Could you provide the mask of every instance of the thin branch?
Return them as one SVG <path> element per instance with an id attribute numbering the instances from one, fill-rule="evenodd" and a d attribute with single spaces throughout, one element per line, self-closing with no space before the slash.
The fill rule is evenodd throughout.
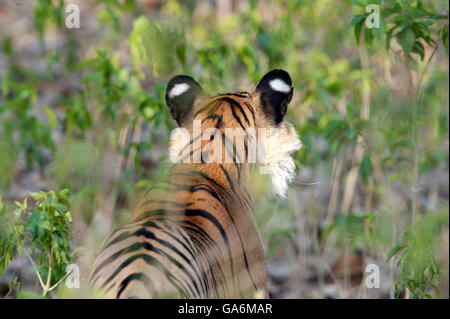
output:
<path id="1" fill-rule="evenodd" d="M 19 285 L 18 281 L 17 283 L 17 277 L 13 280 L 16 280 L 16 281 L 12 283 L 11 287 L 7 293 L 3 298 L 3 299 L 7 299 L 7 298 L 13 291 L 15 287 Z"/>
<path id="2" fill-rule="evenodd" d="M 354 196 L 356 186 L 359 174 L 359 170 L 360 164 L 364 155 L 364 132 L 360 132 L 358 135 L 354 152 L 354 155 L 351 168 L 346 178 L 343 197 L 341 205 L 341 213 L 345 215 L 349 213 Z M 365 121 L 369 121 L 370 113 L 371 93 L 369 81 L 366 76 L 370 66 L 369 55 L 363 41 L 358 47 L 361 64 L 361 68 L 363 72 L 362 87 L 361 89 L 362 93 L 362 104 L 360 114 L 360 118 Z"/>
<path id="3" fill-rule="evenodd" d="M 339 157 L 334 160 L 333 167 L 333 175 L 331 185 L 331 191 L 329 203 L 328 205 L 325 225 L 329 225 L 334 219 L 339 193 L 340 183 L 341 183 L 340 179 L 341 179 L 342 168 L 344 160 L 341 160 Z"/>
<path id="4" fill-rule="evenodd" d="M 53 290 L 67 277 L 70 273 L 71 272 L 67 272 L 60 280 L 51 287 L 50 287 L 48 291 L 49 291 L 49 292 Z"/>
<path id="5" fill-rule="evenodd" d="M 430 63 L 434 56 L 438 48 L 438 45 L 436 45 L 432 53 L 428 59 L 425 68 L 422 73 L 417 84 L 413 89 L 413 112 L 412 117 L 413 153 L 414 161 L 412 183 L 413 200 L 412 207 L 412 225 L 415 230 L 418 207 L 420 203 L 418 198 L 418 194 L 419 189 L 417 185 L 419 176 L 420 152 L 418 143 L 417 128 L 417 108 L 419 101 L 419 96 L 424 77 L 428 70 Z"/>
<path id="6" fill-rule="evenodd" d="M 44 288 L 43 295 L 43 296 L 47 295 L 47 293 L 51 290 L 49 290 L 51 279 L 51 277 L 53 269 L 53 248 L 50 249 L 49 258 L 49 267 L 48 271 L 47 282 Z"/>
<path id="7" fill-rule="evenodd" d="M 26 256 L 27 256 L 31 263 L 36 273 L 40 283 L 43 289 L 44 289 L 45 286 L 41 277 L 36 266 L 36 265 L 30 255 L 24 250 L 25 257 Z"/>
<path id="8" fill-rule="evenodd" d="M 418 84 L 417 84 L 415 89 L 415 93 L 418 93 L 423 81 L 424 76 L 427 72 L 431 63 L 431 61 L 436 53 L 439 46 L 440 45 L 436 45 L 432 53 L 428 59 L 425 68 L 422 73 L 419 79 Z"/>

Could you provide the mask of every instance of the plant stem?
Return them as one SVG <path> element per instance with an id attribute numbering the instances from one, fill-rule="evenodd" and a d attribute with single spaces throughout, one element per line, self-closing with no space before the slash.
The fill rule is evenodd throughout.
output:
<path id="1" fill-rule="evenodd" d="M 414 89 L 413 94 L 412 126 L 413 146 L 413 166 L 412 189 L 413 194 L 412 213 L 412 225 L 414 230 L 416 225 L 417 212 L 417 208 L 419 204 L 417 194 L 419 190 L 418 185 L 417 186 L 418 181 L 420 158 L 420 154 L 418 137 L 417 130 L 417 108 L 420 98 L 420 90 L 423 83 L 423 79 L 438 48 L 437 44 L 432 53 L 428 59 L 425 67 L 419 79 L 417 84 Z"/>
<path id="2" fill-rule="evenodd" d="M 51 247 L 49 255 L 49 266 L 47 280 L 46 284 L 43 291 L 43 296 L 46 296 L 49 291 L 50 291 L 50 287 L 52 271 L 53 265 L 52 266 L 53 260 L 53 251 Z"/>
<path id="3" fill-rule="evenodd" d="M 67 272 L 60 280 L 51 287 L 49 288 L 49 292 L 53 290 L 67 277 L 70 273 L 71 272 Z"/>
<path id="4" fill-rule="evenodd" d="M 30 261 L 33 267 L 38 278 L 42 288 L 44 289 L 45 286 L 42 279 L 34 262 L 30 255 L 24 250 L 24 253 Z"/>
<path id="5" fill-rule="evenodd" d="M 364 143 L 363 132 L 360 132 L 358 135 L 354 152 L 354 155 L 352 163 L 352 167 L 347 175 L 341 207 L 341 213 L 345 215 L 349 213 L 353 199 L 359 173 L 359 169 L 364 153 Z M 360 118 L 365 121 L 369 121 L 371 97 L 370 84 L 367 73 L 370 67 L 368 51 L 362 40 L 358 48 L 361 62 L 361 68 L 363 72 L 362 87 L 361 89 L 362 95 Z"/>
<path id="6" fill-rule="evenodd" d="M 13 291 L 15 286 L 18 286 L 17 279 L 17 277 L 13 280 L 17 280 L 15 281 L 13 282 L 11 286 L 11 287 L 3 298 L 3 299 L 7 299 L 7 298 Z"/>

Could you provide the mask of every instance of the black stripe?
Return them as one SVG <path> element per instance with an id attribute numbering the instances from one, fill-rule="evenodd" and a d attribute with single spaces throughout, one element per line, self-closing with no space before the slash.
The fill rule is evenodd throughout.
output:
<path id="1" fill-rule="evenodd" d="M 247 92 L 243 92 L 241 93 L 230 93 L 227 95 L 235 96 L 243 98 L 248 98 Z"/>
<path id="2" fill-rule="evenodd" d="M 231 249 L 228 237 L 223 227 L 217 219 L 211 214 L 210 213 L 200 209 L 186 209 L 185 211 L 185 215 L 189 217 L 201 216 L 202 217 L 207 219 L 214 224 L 214 225 L 219 231 L 227 247 L 229 258 L 230 266 L 233 278 L 234 278 L 234 272 L 232 256 Z"/>
<path id="3" fill-rule="evenodd" d="M 230 187 L 235 194 L 237 195 L 235 189 L 234 184 L 229 174 L 225 169 L 221 163 L 219 166 L 220 167 L 222 171 L 225 175 L 230 186 Z"/>
<path id="4" fill-rule="evenodd" d="M 221 99 L 229 103 L 232 109 L 233 114 L 243 128 L 245 129 L 236 113 L 235 114 L 234 110 L 236 107 L 240 112 L 244 118 L 247 124 L 251 124 L 250 123 L 247 116 L 242 107 L 238 102 L 231 98 L 225 97 Z"/>
<path id="5" fill-rule="evenodd" d="M 250 271 L 246 254 L 242 240 L 241 236 L 238 230 L 233 217 L 232 216 L 232 215 L 228 209 L 229 208 L 225 206 L 225 210 L 226 209 L 231 220 L 234 226 L 239 237 L 240 242 L 242 251 L 243 253 L 245 264 L 248 274 L 250 278 L 251 279 L 255 289 L 256 289 L 256 286 L 252 277 L 250 273 Z M 220 167 L 225 175 L 233 192 L 237 195 L 235 191 L 234 184 L 231 178 L 228 173 L 222 165 L 220 165 Z"/>
<path id="6" fill-rule="evenodd" d="M 168 259 L 188 276 L 196 291 L 200 296 L 200 292 L 197 285 L 195 281 L 190 274 L 182 264 L 177 261 L 172 257 L 163 251 L 155 247 L 151 243 L 145 242 L 141 242 L 133 244 L 129 247 L 122 250 L 116 253 L 105 261 L 106 264 L 106 261 L 113 262 L 118 256 L 143 248 L 149 251 L 152 251 L 158 254 L 164 255 Z M 110 277 L 104 282 L 102 286 L 106 286 L 106 284 L 112 280 L 122 269 L 126 267 L 134 261 L 134 255 L 122 263 Z M 152 256 L 146 255 L 152 258 L 155 263 L 160 264 L 158 260 Z M 188 284 L 188 287 L 192 294 L 195 295 L 193 289 Z M 110 258 L 114 256 L 114 259 Z"/>
<path id="7" fill-rule="evenodd" d="M 216 255 L 212 254 L 212 256 L 215 260 L 213 264 L 211 256 L 209 253 L 211 248 L 214 247 L 217 251 L 219 248 L 214 241 L 202 228 L 195 224 L 189 221 L 185 221 L 186 226 L 184 228 L 187 232 L 191 231 L 191 238 L 196 244 L 206 258 L 207 261 L 210 266 L 210 273 L 212 277 L 215 287 L 217 286 L 216 278 L 216 274 L 212 271 L 212 267 L 214 266 L 218 267 L 220 275 L 217 279 L 220 283 L 225 295 L 226 295 L 228 291 L 228 287 L 223 283 L 224 281 L 228 283 L 225 279 L 225 275 L 221 266 L 221 263 L 218 262 Z M 202 239 L 196 239 L 194 234 L 198 234 Z M 207 245 L 208 250 L 203 248 L 203 244 Z M 222 253 L 219 249 L 218 253 L 220 254 Z"/>
<path id="8" fill-rule="evenodd" d="M 144 222 L 144 226 L 148 225 L 154 227 L 158 229 L 168 236 L 175 240 L 181 245 L 182 245 L 185 250 L 189 252 L 193 260 L 197 260 L 198 256 L 194 251 L 196 249 L 192 245 L 190 240 L 184 235 L 187 233 L 183 233 L 178 225 L 171 226 L 169 221 L 165 221 L 162 223 L 167 229 L 167 230 L 157 225 L 152 221 Z M 209 290 L 209 287 L 206 282 L 206 276 L 205 272 L 203 268 L 199 271 L 201 272 L 201 276 L 203 280 L 204 287 L 208 294 Z M 184 242 L 175 236 L 174 233 L 176 233 L 180 235 L 184 241 Z"/>
<path id="9" fill-rule="evenodd" d="M 229 105 L 230 105 L 233 117 L 234 117 L 242 128 L 244 131 L 246 128 L 241 121 L 241 120 L 237 115 L 233 106 L 234 105 L 230 103 Z"/>
<path id="10" fill-rule="evenodd" d="M 117 252 L 108 258 L 97 267 L 92 275 L 93 276 L 101 269 L 108 264 L 113 262 L 116 259 L 122 255 L 128 253 L 135 251 L 141 248 L 145 248 L 149 250 L 161 253 L 173 263 L 186 273 L 193 283 L 198 293 L 199 293 L 198 287 L 192 277 L 182 265 L 172 257 L 167 254 L 159 249 L 148 243 L 136 243 L 132 245 Z M 154 233 L 149 231 L 144 228 L 141 228 L 133 232 L 127 232 L 122 234 L 114 239 L 107 247 L 119 241 L 122 241 L 130 237 L 135 236 L 144 236 L 145 238 L 152 239 L 156 241 L 162 245 L 172 250 L 188 263 L 191 267 L 196 273 L 197 277 L 201 277 L 196 268 L 192 264 L 188 258 L 180 251 L 176 247 L 164 240 L 157 238 Z M 147 246 L 147 244 L 151 246 Z"/>
<path id="11" fill-rule="evenodd" d="M 256 124 L 256 122 L 254 110 L 250 103 L 246 102 L 244 102 L 244 105 L 249 109 L 252 114 L 253 120 L 253 124 Z"/>
<path id="12" fill-rule="evenodd" d="M 230 198 L 231 198 L 231 196 L 226 189 L 215 180 L 205 173 L 204 172 L 196 171 L 197 172 L 192 172 L 192 174 L 198 175 L 202 177 L 210 182 L 217 187 L 226 195 Z"/>
<path id="13" fill-rule="evenodd" d="M 233 218 L 225 202 L 221 200 L 217 194 L 213 190 L 206 188 L 200 186 L 197 190 L 193 185 L 192 191 L 200 190 L 200 189 L 208 192 L 222 204 L 226 210 L 238 234 L 241 246 L 242 251 L 244 256 L 244 260 L 248 274 L 256 290 L 256 285 L 251 275 L 245 250 L 243 244 L 241 236 L 238 231 Z M 196 174 L 201 176 L 211 182 L 220 189 L 225 191 L 228 196 L 231 196 L 226 192 L 224 187 L 216 182 L 216 181 L 212 179 L 206 174 L 202 172 L 194 172 L 191 174 Z M 158 215 L 162 214 L 160 210 L 149 211 L 143 214 L 147 215 L 142 218 L 157 214 Z M 222 168 L 226 174 L 228 182 L 231 182 L 231 177 L 227 174 L 223 168 Z M 233 191 L 235 194 L 234 188 L 234 184 L 229 184 Z M 234 270 L 231 262 L 231 268 L 234 277 Z M 179 174 L 182 175 L 187 175 L 185 174 Z M 230 249 L 229 251 L 231 256 Z M 229 248 L 229 243 L 228 246 Z"/>
<path id="14" fill-rule="evenodd" d="M 154 296 L 155 294 L 153 289 L 153 285 L 150 279 L 145 274 L 140 272 L 141 273 L 134 273 L 130 275 L 121 282 L 119 290 L 117 294 L 116 298 L 119 299 L 121 295 L 126 288 L 130 282 L 134 280 L 141 281 L 151 296 Z"/>
<path id="15" fill-rule="evenodd" d="M 138 230 L 132 235 L 137 236 L 143 236 L 147 238 L 152 239 L 156 241 L 167 248 L 168 248 L 181 257 L 192 269 L 195 273 L 195 274 L 200 281 L 201 283 L 201 277 L 202 277 L 198 271 L 198 269 L 192 263 L 190 259 L 186 257 L 187 256 L 183 253 L 177 248 L 169 242 L 166 241 L 159 238 L 152 232 L 150 232 L 144 228 L 142 228 Z M 198 292 L 198 289 L 196 283 L 193 279 L 190 274 L 187 273 L 193 282 Z M 184 267 L 181 268 L 185 269 Z"/>

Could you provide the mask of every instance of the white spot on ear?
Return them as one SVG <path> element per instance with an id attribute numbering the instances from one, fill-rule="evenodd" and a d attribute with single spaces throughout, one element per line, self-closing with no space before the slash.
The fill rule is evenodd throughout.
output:
<path id="1" fill-rule="evenodd" d="M 283 81 L 279 79 L 275 79 L 271 81 L 270 80 L 269 84 L 273 90 L 286 93 L 290 92 L 291 89 L 289 85 L 288 85 Z"/>
<path id="2" fill-rule="evenodd" d="M 173 98 L 182 94 L 187 91 L 190 87 L 188 84 L 184 83 L 178 83 L 180 84 L 175 84 L 173 88 L 170 90 L 169 95 L 168 93 L 169 98 Z"/>

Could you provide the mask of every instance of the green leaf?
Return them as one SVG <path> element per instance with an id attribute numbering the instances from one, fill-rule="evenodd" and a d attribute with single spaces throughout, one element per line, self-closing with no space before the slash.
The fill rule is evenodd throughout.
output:
<path id="1" fill-rule="evenodd" d="M 408 56 L 412 49 L 416 40 L 414 32 L 411 28 L 408 28 L 404 30 L 398 33 L 397 33 L 396 37 L 400 44 L 403 50 L 405 56 Z"/>
<path id="2" fill-rule="evenodd" d="M 449 47 L 449 34 L 448 25 L 442 28 L 440 32 L 441 36 L 441 40 L 446 50 L 446 51 L 448 55 Z"/>
<path id="3" fill-rule="evenodd" d="M 408 247 L 408 245 L 404 243 L 400 243 L 391 248 L 391 249 L 388 254 L 385 262 L 388 263 L 391 258 L 401 250 L 407 247 Z"/>
<path id="4" fill-rule="evenodd" d="M 59 196 L 66 198 L 70 195 L 70 190 L 68 189 L 64 189 L 60 190 L 57 194 Z"/>
<path id="5" fill-rule="evenodd" d="M 366 154 L 365 153 L 361 161 L 360 168 L 360 172 L 364 182 L 367 182 L 372 172 L 372 165 L 370 156 L 369 156 Z"/>
<path id="6" fill-rule="evenodd" d="M 318 94 L 321 99 L 325 104 L 327 106 L 330 108 L 332 108 L 332 104 L 331 100 L 330 95 L 324 88 L 319 87 L 317 90 Z"/>
<path id="7" fill-rule="evenodd" d="M 357 25 L 361 20 L 365 20 L 365 15 L 355 15 L 352 20 L 350 24 L 350 27 L 353 27 Z"/>
<path id="8" fill-rule="evenodd" d="M 373 33 L 373 29 L 370 29 L 366 28 L 364 32 L 364 40 L 366 44 L 371 45 L 373 41 L 374 36 Z"/>
<path id="9" fill-rule="evenodd" d="M 66 205 L 59 203 L 55 203 L 54 202 L 53 207 L 55 207 L 59 213 L 64 214 L 66 211 L 67 213 L 68 207 Z"/>
<path id="10" fill-rule="evenodd" d="M 357 44 L 358 46 L 360 42 L 360 38 L 361 30 L 365 20 L 365 16 L 355 16 L 352 22 L 353 23 L 355 23 L 354 28 L 354 33 Z"/>
<path id="11" fill-rule="evenodd" d="M 40 210 L 34 210 L 36 211 L 32 212 L 29 223 L 31 232 L 33 236 L 33 238 L 38 238 L 39 236 L 39 225 L 41 218 L 42 211 Z"/>
<path id="12" fill-rule="evenodd" d="M 41 191 L 37 192 L 29 192 L 30 195 L 37 201 L 44 199 L 48 196 L 47 195 L 45 192 Z"/>
<path id="13" fill-rule="evenodd" d="M 412 52 L 415 53 L 419 54 L 420 57 L 422 61 L 424 60 L 424 56 L 425 52 L 424 46 L 418 41 L 417 40 L 414 44 L 413 49 L 412 47 Z"/>
<path id="14" fill-rule="evenodd" d="M 56 118 L 55 114 L 51 108 L 47 106 L 44 106 L 43 109 L 47 116 L 49 123 L 51 127 L 56 127 L 58 124 L 58 122 Z"/>

